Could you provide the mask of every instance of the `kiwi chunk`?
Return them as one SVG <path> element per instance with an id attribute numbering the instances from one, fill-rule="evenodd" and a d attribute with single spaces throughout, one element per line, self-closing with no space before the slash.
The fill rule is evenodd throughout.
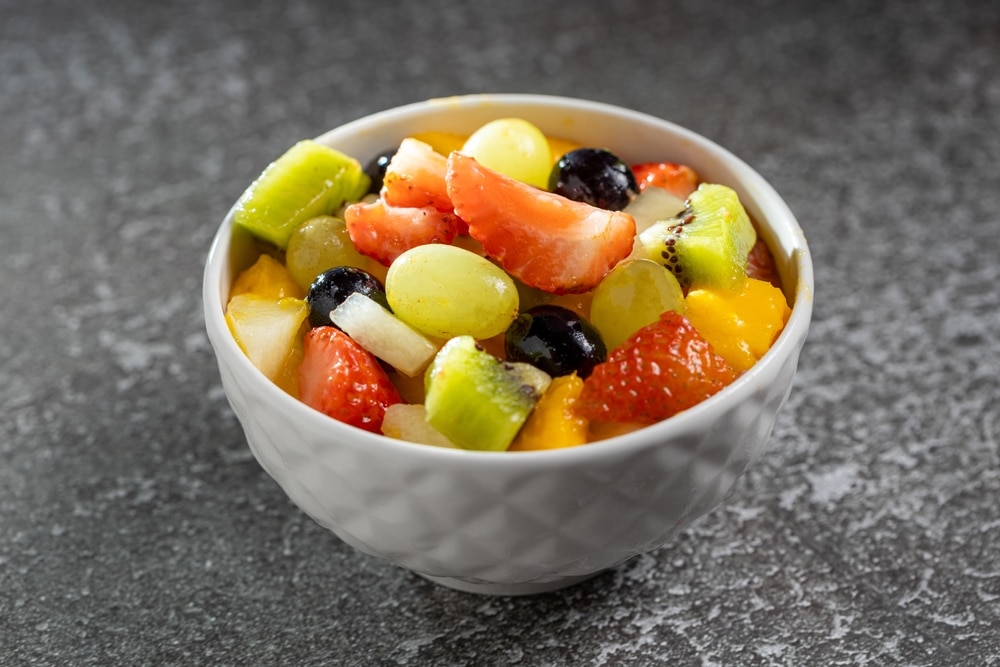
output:
<path id="1" fill-rule="evenodd" d="M 736 289 L 741 286 L 746 274 L 747 257 L 757 238 L 756 232 L 736 192 L 729 187 L 717 184 L 702 184 L 686 201 L 684 210 L 674 217 L 657 222 L 639 235 L 639 242 L 647 256 L 672 271 L 684 288 L 700 287 L 724 289 Z"/>
<path id="2" fill-rule="evenodd" d="M 295 144 L 267 167 L 242 195 L 234 208 L 233 217 L 235 223 L 249 230 L 252 234 L 281 248 L 285 248 L 292 233 L 300 224 L 313 217 L 335 213 L 346 201 L 354 201 L 365 195 L 370 180 L 358 161 L 334 149 L 312 140 L 304 140 Z"/>
<path id="3" fill-rule="evenodd" d="M 466 449 L 501 451 L 507 449 L 551 381 L 551 376 L 528 364 L 504 362 L 483 350 L 471 336 L 459 336 L 449 340 L 436 355 L 425 375 L 427 422 L 457 446 Z"/>

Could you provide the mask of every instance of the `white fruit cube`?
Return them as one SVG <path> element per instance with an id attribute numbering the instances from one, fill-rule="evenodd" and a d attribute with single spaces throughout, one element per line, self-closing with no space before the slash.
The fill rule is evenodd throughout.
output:
<path id="1" fill-rule="evenodd" d="M 413 378 L 423 372 L 439 349 L 439 344 L 414 329 L 376 302 L 361 293 L 353 293 L 330 314 L 331 321 L 370 353 L 386 362 L 400 372 Z"/>

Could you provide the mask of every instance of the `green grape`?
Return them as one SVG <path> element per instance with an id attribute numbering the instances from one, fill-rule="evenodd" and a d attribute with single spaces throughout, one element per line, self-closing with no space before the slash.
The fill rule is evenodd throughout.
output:
<path id="1" fill-rule="evenodd" d="M 614 268 L 595 288 L 591 305 L 590 320 L 601 334 L 609 351 L 615 349 L 637 330 L 658 320 L 660 315 L 668 310 L 684 313 L 684 295 L 676 277 L 668 270 L 650 259 L 626 260 Z"/>
<path id="2" fill-rule="evenodd" d="M 553 161 L 548 141 L 543 133 L 533 124 L 518 118 L 506 118 L 489 122 L 478 129 L 467 139 L 462 150 L 487 167 L 511 177 L 539 188 L 547 189 L 548 183 Z"/>
<path id="3" fill-rule="evenodd" d="M 326 270 L 339 266 L 367 267 L 367 259 L 356 250 L 350 238 L 343 220 L 333 216 L 320 216 L 308 220 L 293 231 L 287 246 L 285 264 L 295 280 L 304 290 L 308 290 L 314 279 Z"/>
<path id="4" fill-rule="evenodd" d="M 427 335 L 444 339 L 466 334 L 479 339 L 490 338 L 503 332 L 517 315 L 519 303 L 517 290 L 512 279 L 501 269 L 484 258 L 459 247 L 440 244 L 428 244 L 415 247 L 403 253 L 390 266 L 385 283 L 388 302 L 397 317 Z"/>

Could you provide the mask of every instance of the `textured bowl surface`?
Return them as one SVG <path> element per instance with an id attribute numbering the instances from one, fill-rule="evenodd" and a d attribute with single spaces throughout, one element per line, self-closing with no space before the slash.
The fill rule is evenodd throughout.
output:
<path id="1" fill-rule="evenodd" d="M 224 388 L 256 459 L 301 509 L 348 544 L 453 588 L 491 594 L 527 594 L 562 588 L 665 544 L 676 532 L 723 501 L 739 477 L 762 453 L 791 386 L 811 318 L 813 275 L 806 241 L 791 211 L 763 178 L 731 153 L 700 136 L 664 120 L 611 106 L 573 99 L 527 95 L 481 95 L 433 100 L 378 113 L 327 132 L 319 140 L 365 161 L 411 133 L 434 130 L 469 133 L 487 121 L 502 117 L 524 117 L 550 135 L 611 149 L 629 163 L 667 159 L 692 165 L 703 179 L 734 187 L 774 253 L 793 311 L 786 328 L 767 355 L 735 383 L 701 404 L 668 420 L 624 436 L 568 450 L 510 453 L 470 452 L 410 444 L 374 435 L 336 422 L 289 397 L 261 375 L 243 355 L 226 328 L 223 310 L 233 276 L 253 260 L 251 240 L 232 228 L 230 212 L 219 229 L 206 264 L 203 295 L 207 330 L 217 357 Z"/>

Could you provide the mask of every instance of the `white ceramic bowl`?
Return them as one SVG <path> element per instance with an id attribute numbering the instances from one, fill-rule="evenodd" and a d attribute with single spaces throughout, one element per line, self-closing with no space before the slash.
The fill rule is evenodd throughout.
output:
<path id="1" fill-rule="evenodd" d="M 222 313 L 233 276 L 253 260 L 250 239 L 233 230 L 231 211 L 222 223 L 207 259 L 203 294 L 207 330 L 217 357 L 223 385 L 256 459 L 303 511 L 351 546 L 456 589 L 492 594 L 527 594 L 557 589 L 587 578 L 668 542 L 679 530 L 717 505 L 765 448 L 777 414 L 788 395 L 812 314 L 813 269 L 804 235 L 787 205 L 762 177 L 734 155 L 693 132 L 649 115 L 588 101 L 533 95 L 483 95 L 432 100 L 382 112 L 347 124 L 318 138 L 364 162 L 414 132 L 440 130 L 468 133 L 498 117 L 523 117 L 548 134 L 610 149 L 630 163 L 668 160 L 690 164 L 704 180 L 727 184 L 737 190 L 775 256 L 793 311 L 784 331 L 766 356 L 733 384 L 706 401 L 666 421 L 617 438 L 566 450 L 508 453 L 471 452 L 411 444 L 376 435 L 336 422 L 282 392 L 251 365 L 230 336 Z"/>

